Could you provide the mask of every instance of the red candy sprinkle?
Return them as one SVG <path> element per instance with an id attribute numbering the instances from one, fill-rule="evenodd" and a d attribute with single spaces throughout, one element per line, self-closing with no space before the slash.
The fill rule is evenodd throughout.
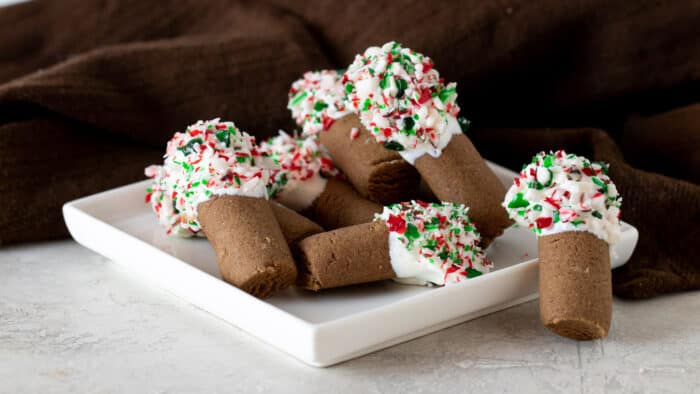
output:
<path id="1" fill-rule="evenodd" d="M 554 208 L 558 210 L 560 209 L 560 205 L 553 199 L 551 197 L 547 197 L 543 200 L 546 202 L 554 207 Z"/>
<path id="2" fill-rule="evenodd" d="M 331 127 L 335 120 L 332 118 L 331 118 L 324 114 L 322 117 L 323 126 L 324 130 L 328 130 Z"/>
<path id="3" fill-rule="evenodd" d="M 406 223 L 404 219 L 398 216 L 394 215 L 390 215 L 387 221 L 387 226 L 388 224 L 389 231 L 394 232 L 401 234 L 405 233 L 406 229 Z"/>
<path id="4" fill-rule="evenodd" d="M 552 217 L 541 217 L 536 219 L 536 222 L 537 228 L 544 229 L 542 228 L 547 228 L 551 225 L 553 221 Z"/>
<path id="5" fill-rule="evenodd" d="M 419 104 L 422 104 L 428 101 L 432 98 L 432 95 L 430 89 L 426 89 L 428 88 L 422 90 L 418 101 Z"/>

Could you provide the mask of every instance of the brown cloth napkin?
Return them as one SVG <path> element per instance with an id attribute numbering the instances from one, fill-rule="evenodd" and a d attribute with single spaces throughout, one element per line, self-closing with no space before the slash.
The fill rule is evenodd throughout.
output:
<path id="1" fill-rule="evenodd" d="M 285 105 L 289 84 L 306 70 L 345 66 L 362 49 L 394 39 L 432 56 L 445 79 L 458 82 L 463 113 L 477 126 L 470 136 L 487 158 L 516 169 L 539 150 L 562 148 L 612 163 L 612 176 L 624 197 L 623 218 L 640 229 L 640 244 L 628 265 L 614 271 L 614 292 L 621 297 L 642 298 L 674 291 L 700 288 L 700 185 L 700 103 L 700 69 L 699 2 L 690 1 L 666 2 L 584 0 L 570 3 L 553 0 L 483 2 L 359 0 L 344 4 L 319 0 L 254 2 L 214 0 L 108 1 L 67 0 L 26 3 L 0 9 L 0 203 L 0 243 L 34 241 L 67 236 L 59 208 L 65 201 L 143 178 L 143 167 L 159 161 L 171 133 L 197 120 L 220 116 L 261 137 L 294 127 Z"/>

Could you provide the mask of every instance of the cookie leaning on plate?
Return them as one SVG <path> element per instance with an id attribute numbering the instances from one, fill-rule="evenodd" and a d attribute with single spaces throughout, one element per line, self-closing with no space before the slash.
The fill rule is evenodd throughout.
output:
<path id="1" fill-rule="evenodd" d="M 620 239 L 620 208 L 622 199 L 607 173 L 608 167 L 606 163 L 592 162 L 585 158 L 560 150 L 551 153 L 540 152 L 523 169 L 508 192 L 503 203 L 509 214 L 516 222 L 532 229 L 538 237 L 540 283 L 540 313 L 543 323 L 552 331 L 560 335 L 575 339 L 595 339 L 607 336 L 612 316 L 612 292 L 610 262 L 610 248 Z"/>

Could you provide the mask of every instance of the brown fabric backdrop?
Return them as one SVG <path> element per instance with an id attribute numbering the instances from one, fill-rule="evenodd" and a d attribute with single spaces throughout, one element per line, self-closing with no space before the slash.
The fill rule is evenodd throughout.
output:
<path id="1" fill-rule="evenodd" d="M 516 169 L 539 149 L 562 148 L 612 163 L 612 175 L 624 197 L 623 218 L 640 229 L 640 243 L 630 263 L 614 272 L 614 291 L 619 296 L 641 298 L 674 291 L 700 288 L 699 248 L 700 226 L 700 103 L 700 67 L 699 2 L 690 1 L 665 2 L 584 0 L 570 3 L 556 0 L 516 1 L 415 1 L 362 0 L 340 3 L 318 0 L 253 2 L 229 0 L 98 1 L 66 0 L 27 3 L 0 9 L 0 203 L 0 244 L 66 237 L 59 207 L 67 200 L 143 178 L 143 166 L 159 161 L 165 141 L 177 130 L 196 120 L 220 116 L 261 137 L 293 125 L 285 106 L 287 88 L 304 70 L 345 66 L 362 49 L 394 39 L 432 56 L 446 80 L 458 81 L 462 111 L 477 126 L 470 136 L 486 157 Z"/>

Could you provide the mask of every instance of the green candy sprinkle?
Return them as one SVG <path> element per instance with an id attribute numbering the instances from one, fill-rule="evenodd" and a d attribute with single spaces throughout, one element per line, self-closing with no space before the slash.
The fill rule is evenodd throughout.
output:
<path id="1" fill-rule="evenodd" d="M 386 89 L 388 85 L 389 77 L 390 79 L 390 74 L 386 72 L 380 81 L 379 85 L 381 89 Z"/>
<path id="2" fill-rule="evenodd" d="M 185 145 L 176 149 L 180 150 L 186 156 L 194 152 L 194 145 L 199 145 L 203 143 L 203 140 L 200 138 L 195 138 L 191 140 Z"/>
<path id="3" fill-rule="evenodd" d="M 601 170 L 603 174 L 608 175 L 609 167 L 607 163 L 598 161 L 600 162 L 594 162 L 597 164 L 601 167 Z"/>
<path id="4" fill-rule="evenodd" d="M 401 99 L 404 95 L 405 91 L 408 87 L 408 84 L 406 80 L 402 79 L 398 79 L 397 81 L 396 79 L 397 87 L 397 93 L 396 97 Z"/>
<path id="5" fill-rule="evenodd" d="M 221 141 L 226 147 L 230 146 L 230 137 L 231 133 L 230 130 L 222 130 L 218 132 L 217 131 L 216 136 L 217 140 Z"/>
<path id="6" fill-rule="evenodd" d="M 474 269 L 472 268 L 467 268 L 466 270 L 468 278 L 477 277 L 482 275 L 482 272 Z"/>
<path id="7" fill-rule="evenodd" d="M 404 130 L 413 130 L 413 128 L 415 124 L 414 119 L 411 117 L 404 117 L 403 120 L 404 126 Z"/>
<path id="8" fill-rule="evenodd" d="M 403 151 L 404 149 L 403 145 L 400 144 L 400 143 L 393 141 L 389 141 L 383 145 L 387 149 L 397 151 Z"/>
<path id="9" fill-rule="evenodd" d="M 603 190 L 603 193 L 607 194 L 608 192 L 608 185 L 602 181 L 598 178 L 594 176 L 592 178 L 591 176 L 591 181 L 598 186 Z"/>
<path id="10" fill-rule="evenodd" d="M 438 93 L 438 96 L 442 102 L 446 102 L 448 98 L 453 95 L 456 94 L 456 88 L 452 87 L 449 87 L 442 90 Z"/>
<path id="11" fill-rule="evenodd" d="M 417 228 L 414 224 L 410 223 L 407 226 L 406 230 L 405 235 L 409 240 L 414 240 L 419 238 L 420 234 Z"/>
<path id="12" fill-rule="evenodd" d="M 546 168 L 548 168 L 552 166 L 552 156 L 550 155 L 548 155 L 544 157 L 543 162 L 543 166 Z M 550 180 L 551 178 L 551 170 L 550 172 Z"/>
<path id="13" fill-rule="evenodd" d="M 308 92 L 307 91 L 303 91 L 294 96 L 292 100 L 290 101 L 289 106 L 295 106 L 297 105 L 308 96 Z"/>
<path id="14" fill-rule="evenodd" d="M 319 101 L 315 103 L 313 108 L 314 108 L 315 111 L 321 111 L 329 106 L 328 105 L 328 104 L 322 101 Z"/>
<path id="15" fill-rule="evenodd" d="M 509 208 L 523 208 L 528 206 L 529 205 L 529 201 L 527 201 L 524 197 L 523 193 L 517 193 L 515 197 L 509 202 L 508 207 Z"/>

